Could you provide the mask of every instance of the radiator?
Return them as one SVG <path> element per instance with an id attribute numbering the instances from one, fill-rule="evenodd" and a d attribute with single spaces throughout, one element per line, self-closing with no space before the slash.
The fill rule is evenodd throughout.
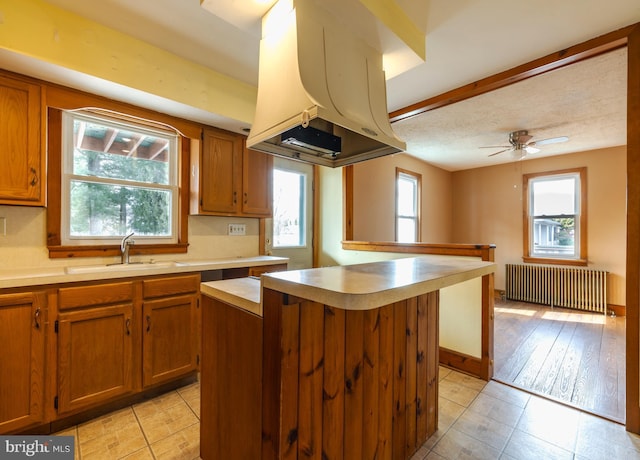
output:
<path id="1" fill-rule="evenodd" d="M 506 264 L 506 299 L 549 305 L 553 307 L 563 307 L 598 312 L 606 314 L 607 302 L 607 271 L 580 268 L 511 264 Z"/>

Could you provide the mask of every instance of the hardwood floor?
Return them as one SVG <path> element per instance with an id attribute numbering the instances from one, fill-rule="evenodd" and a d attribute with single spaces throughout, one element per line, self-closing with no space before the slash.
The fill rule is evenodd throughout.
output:
<path id="1" fill-rule="evenodd" d="M 625 317 L 612 317 L 599 314 L 519 302 L 497 300 L 495 304 L 494 371 L 494 380 L 546 397 L 621 423 L 625 422 Z"/>

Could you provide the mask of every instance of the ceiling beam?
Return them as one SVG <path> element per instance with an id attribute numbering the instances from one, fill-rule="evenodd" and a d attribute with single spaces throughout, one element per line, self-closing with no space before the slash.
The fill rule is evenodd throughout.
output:
<path id="1" fill-rule="evenodd" d="M 479 95 L 504 87 L 547 72 L 626 46 L 628 36 L 636 25 L 634 24 L 589 40 L 571 47 L 548 55 L 513 68 L 416 103 L 390 113 L 390 119 L 392 123 L 402 120 Z"/>

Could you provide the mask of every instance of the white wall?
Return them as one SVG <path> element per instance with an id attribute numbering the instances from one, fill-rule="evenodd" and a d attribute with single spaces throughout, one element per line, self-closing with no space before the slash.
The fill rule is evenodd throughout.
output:
<path id="1" fill-rule="evenodd" d="M 85 265 L 116 262 L 118 257 L 49 259 L 46 244 L 46 209 L 38 207 L 8 206 L 0 206 L 0 216 L 6 219 L 6 235 L 0 234 L 0 269 L 4 269 L 74 265 Z M 258 219 L 202 216 L 189 216 L 189 246 L 187 254 L 169 254 L 153 256 L 132 256 L 132 260 L 171 260 L 223 258 L 241 256 L 245 257 L 258 255 L 259 228 Z M 226 236 L 228 223 L 246 223 L 247 231 L 245 236 Z"/>

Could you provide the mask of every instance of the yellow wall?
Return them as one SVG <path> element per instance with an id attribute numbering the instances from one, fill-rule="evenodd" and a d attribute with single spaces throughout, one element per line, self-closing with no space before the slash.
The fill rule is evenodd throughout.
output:
<path id="1" fill-rule="evenodd" d="M 588 252 L 589 268 L 609 270 L 608 302 L 617 305 L 625 305 L 626 211 L 626 147 L 612 148 L 540 159 L 522 161 L 508 164 L 462 171 L 453 173 L 453 243 L 469 243 L 473 242 L 492 243 L 497 245 L 495 253 L 498 266 L 495 281 L 495 289 L 505 289 L 505 263 L 523 263 L 522 174 L 550 171 L 587 166 L 588 198 Z"/>
<path id="2" fill-rule="evenodd" d="M 51 5 L 41 0 L 0 0 L 0 49 L 49 64 L 115 83 L 190 106 L 247 123 L 251 123 L 254 116 L 257 88 L 185 59 L 132 37 Z"/>
<path id="3" fill-rule="evenodd" d="M 396 166 L 422 175 L 421 220 L 422 221 L 420 241 L 428 243 L 450 243 L 452 236 L 451 232 L 452 212 L 451 189 L 451 173 L 430 165 L 407 154 L 398 154 L 364 162 L 354 165 L 354 239 L 360 241 L 395 241 L 395 172 Z"/>
<path id="4" fill-rule="evenodd" d="M 626 178 L 626 147 L 606 149 L 523 161 L 450 173 L 430 166 L 407 155 L 397 155 L 356 164 L 354 170 L 354 239 L 366 241 L 394 241 L 394 198 L 395 166 L 423 173 L 422 214 L 422 243 L 441 243 L 496 244 L 496 261 L 498 265 L 495 281 L 495 289 L 505 289 L 505 263 L 522 263 L 523 248 L 522 205 L 522 174 L 549 171 L 586 166 L 588 171 L 588 250 L 589 268 L 609 270 L 608 303 L 625 306 Z M 345 256 L 336 248 L 342 233 L 341 210 L 339 227 L 329 227 L 323 238 L 332 243 L 322 251 L 342 254 L 335 261 L 344 260 Z M 335 181 L 342 180 L 339 174 Z"/>

